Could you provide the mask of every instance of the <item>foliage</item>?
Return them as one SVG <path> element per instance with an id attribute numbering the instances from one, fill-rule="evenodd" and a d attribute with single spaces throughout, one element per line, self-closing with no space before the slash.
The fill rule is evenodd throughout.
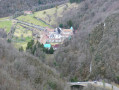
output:
<path id="1" fill-rule="evenodd" d="M 37 12 L 35 12 L 34 16 L 41 19 L 47 23 L 55 27 L 57 26 L 58 28 L 59 24 L 60 24 L 62 23 L 57 24 L 57 18 L 58 17 L 62 17 L 63 13 L 71 8 L 73 8 L 74 5 L 72 5 L 68 3 L 65 4 L 59 5 L 54 4 L 56 5 L 54 6 L 57 6 L 57 10 L 56 7 L 51 8 L 50 9 L 46 9 L 41 11 L 41 10 Z M 50 23 L 49 21 L 50 18 Z M 45 12 L 47 13 L 44 13 Z M 57 17 L 56 17 L 56 16 L 57 16 Z"/>
<path id="2" fill-rule="evenodd" d="M 89 32 L 84 30 L 80 30 L 80 32 L 76 34 L 72 38 L 71 40 L 65 40 L 65 41 L 61 47 L 55 52 L 55 60 L 58 64 L 58 66 L 56 66 L 57 70 L 60 71 L 63 76 L 64 77 L 68 78 L 69 82 L 72 78 L 73 77 L 77 77 L 78 81 L 93 80 L 106 79 L 110 81 L 115 81 L 116 83 L 118 82 L 117 78 L 119 71 L 118 64 L 116 63 L 119 63 L 118 59 L 119 47 L 117 43 L 119 39 L 115 33 L 119 32 L 119 27 L 118 29 L 119 23 L 119 14 L 113 14 L 115 15 L 110 15 L 104 22 L 99 24 L 95 27 Z"/>
<path id="3" fill-rule="evenodd" d="M 9 32 L 10 31 L 12 26 L 12 22 L 10 21 L 5 20 L 7 21 L 2 20 L 4 21 L 0 21 L 0 28 L 4 28 L 8 34 Z"/>
<path id="4" fill-rule="evenodd" d="M 59 24 L 59 27 L 62 28 L 63 28 L 63 24 Z"/>
<path id="5" fill-rule="evenodd" d="M 30 40 L 32 41 L 28 42 L 26 49 L 32 49 L 32 47 L 34 44 L 34 40 Z"/>
<path id="6" fill-rule="evenodd" d="M 67 26 L 71 27 L 72 25 L 73 27 L 73 23 L 70 19 L 68 22 L 67 20 Z"/>
<path id="7" fill-rule="evenodd" d="M 73 77 L 73 79 L 72 77 L 70 81 L 73 82 L 78 82 L 78 78 L 77 77 Z"/>
<path id="8" fill-rule="evenodd" d="M 39 0 L 38 2 L 40 5 L 41 3 L 42 5 L 41 0 Z"/>
<path id="9" fill-rule="evenodd" d="M 17 49 L 21 48 L 22 46 L 24 50 L 26 50 L 27 44 L 27 43 L 32 40 L 32 32 L 30 30 L 26 30 L 28 29 L 24 27 L 20 24 L 16 24 L 16 27 L 13 34 L 12 32 L 11 35 L 12 37 L 13 35 L 12 39 L 11 39 Z"/>
<path id="10" fill-rule="evenodd" d="M 51 81 L 50 83 L 49 81 L 49 85 L 53 90 L 57 87 L 55 83 Z"/>
<path id="11" fill-rule="evenodd" d="M 117 76 L 117 81 L 119 84 L 119 76 Z"/>
<path id="12" fill-rule="evenodd" d="M 9 43 L 11 43 L 11 40 L 9 39 L 6 41 Z"/>
<path id="13" fill-rule="evenodd" d="M 65 3 L 65 0 L 29 0 L 31 1 L 27 0 L 22 1 L 24 0 L 16 0 L 18 1 L 12 0 L 3 0 L 5 1 L 1 1 L 0 6 L 1 6 L 0 11 L 1 11 L 0 16 L 0 17 L 4 17 L 13 15 L 15 13 L 17 13 L 13 16 L 15 16 L 15 17 L 20 15 L 17 15 L 21 13 L 21 11 L 27 10 L 31 10 L 35 11 L 38 10 L 42 10 L 50 8 L 54 6 L 55 8 L 56 5 L 63 4 L 61 2 Z M 25 3 L 22 3 L 23 2 Z"/>
<path id="14" fill-rule="evenodd" d="M 79 3 L 85 0 L 70 0 L 70 3 L 75 3 L 73 2 L 78 3 Z"/>
<path id="15" fill-rule="evenodd" d="M 40 58 L 40 60 L 41 58 L 44 63 L 45 58 L 45 54 L 53 54 L 54 52 L 53 48 L 52 47 L 49 49 L 44 47 L 44 45 L 37 41 L 37 42 L 33 40 L 29 41 L 31 42 L 28 42 L 26 49 L 26 51 L 34 55 L 35 56 Z"/>
<path id="16" fill-rule="evenodd" d="M 43 63 L 37 58 L 29 54 L 24 52 L 20 52 L 12 47 L 12 45 L 7 43 L 7 42 L 2 39 L 0 39 L 0 60 L 2 67 L 0 67 L 0 90 L 3 90 L 8 88 L 10 90 L 39 90 L 39 87 L 42 90 L 46 89 L 44 90 L 64 90 L 64 89 L 66 85 L 64 81 L 60 79 L 59 74 L 53 69 Z M 49 85 L 49 81 L 53 81 L 50 83 Z"/>
<path id="17" fill-rule="evenodd" d="M 4 29 L 0 29 L 0 38 L 7 38 L 7 35 Z"/>

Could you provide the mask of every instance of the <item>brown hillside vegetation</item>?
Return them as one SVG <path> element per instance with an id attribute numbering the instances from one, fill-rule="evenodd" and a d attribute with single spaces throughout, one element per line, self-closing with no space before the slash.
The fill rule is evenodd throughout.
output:
<path id="1" fill-rule="evenodd" d="M 84 87 L 83 90 L 110 90 L 108 89 L 99 87 L 95 87 L 91 85 L 88 85 L 88 87 Z"/>
<path id="2" fill-rule="evenodd" d="M 80 31 L 79 34 L 75 35 L 70 42 L 70 40 L 69 40 L 64 43 L 61 48 L 58 49 L 55 54 L 56 63 L 57 67 L 56 67 L 62 74 L 62 76 L 68 77 L 69 80 L 74 81 L 82 81 L 92 79 L 92 80 L 107 79 L 110 81 L 114 81 L 118 83 L 119 81 L 119 60 L 118 56 L 119 50 L 119 26 L 119 14 L 115 14 L 110 16 L 104 21 L 105 22 L 98 25 L 89 33 L 85 31 Z M 90 73 L 90 68 L 92 68 L 92 70 Z"/>
<path id="3" fill-rule="evenodd" d="M 15 49 L 12 46 L 2 39 L 0 39 L 0 90 L 64 90 L 64 86 L 66 86 L 64 81 L 63 81 L 59 78 L 59 74 L 53 69 L 52 69 L 48 66 L 42 63 L 41 61 L 34 57 L 25 53 L 21 53 L 19 52 Z"/>
<path id="4" fill-rule="evenodd" d="M 37 7 L 41 5 L 48 4 L 56 2 L 64 1 L 66 0 L 1 0 L 0 3 L 0 17 L 5 17 L 13 14 L 14 13 L 19 11 L 30 10 L 34 7 Z"/>
<path id="5" fill-rule="evenodd" d="M 68 78 L 68 80 L 73 81 L 77 81 L 94 80 L 107 79 L 110 81 L 114 81 L 119 84 L 119 61 L 118 54 L 119 49 L 118 45 L 119 33 L 119 10 L 118 12 L 119 4 L 118 6 L 119 2 L 118 0 L 85 0 L 79 4 L 79 7 L 65 12 L 63 17 L 58 20 L 60 25 L 61 23 L 65 26 L 67 26 L 67 21 L 71 20 L 73 23 L 74 28 L 76 28 L 79 32 L 76 33 L 71 40 L 66 40 L 62 46 L 55 52 L 55 67 L 61 72 L 62 76 L 64 76 Z"/>
<path id="6" fill-rule="evenodd" d="M 64 27 L 70 26 L 68 24 L 69 21 L 72 21 L 74 28 L 80 30 L 84 30 L 89 31 L 93 29 L 94 27 L 95 26 L 101 22 L 103 22 L 106 18 L 108 16 L 111 14 L 119 11 L 119 0 L 85 0 L 79 4 L 79 6 L 65 11 L 63 14 L 63 16 L 58 18 L 58 22 L 59 24 L 63 24 Z"/>

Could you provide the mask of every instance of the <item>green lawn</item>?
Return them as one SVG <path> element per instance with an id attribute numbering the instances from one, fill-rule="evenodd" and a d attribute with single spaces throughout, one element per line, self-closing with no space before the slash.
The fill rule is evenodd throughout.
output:
<path id="1" fill-rule="evenodd" d="M 40 21 L 36 19 L 35 19 L 33 15 L 27 15 L 25 16 L 23 15 L 17 18 L 18 19 L 20 20 L 23 21 L 37 25 L 39 25 L 43 27 L 51 27 L 45 24 L 45 23 Z"/>
<path id="2" fill-rule="evenodd" d="M 35 11 L 34 16 L 40 18 L 49 24 L 51 24 L 51 25 L 55 23 L 56 23 L 56 17 L 62 17 L 62 14 L 64 10 L 65 6 L 63 5 L 61 6 L 56 7 L 49 9 L 45 10 L 36 12 Z M 49 20 L 49 16 L 50 18 L 52 20 Z"/>
<path id="3" fill-rule="evenodd" d="M 9 32 L 12 26 L 12 21 L 0 21 L 0 28 L 4 28 L 8 34 L 8 32 Z"/>
<path id="4" fill-rule="evenodd" d="M 0 18 L 0 21 L 3 20 L 9 19 L 9 17 L 3 17 L 5 18 Z"/>
<path id="5" fill-rule="evenodd" d="M 14 33 L 13 39 L 12 39 L 16 48 L 18 48 L 18 49 L 22 46 L 24 50 L 25 50 L 28 42 L 32 40 L 32 32 L 28 30 L 27 30 L 21 26 L 19 25 L 21 24 L 17 24 L 17 26 L 15 27 L 17 27 Z"/>
<path id="6" fill-rule="evenodd" d="M 78 6 L 78 5 L 74 3 L 72 4 L 68 3 L 66 4 L 60 5 L 56 7 L 49 9 L 41 11 L 36 12 L 35 11 L 34 16 L 40 18 L 46 22 L 51 25 L 57 25 L 57 19 L 58 17 L 62 17 L 64 12 L 68 11 L 69 10 Z M 49 16 L 51 20 L 49 22 Z"/>

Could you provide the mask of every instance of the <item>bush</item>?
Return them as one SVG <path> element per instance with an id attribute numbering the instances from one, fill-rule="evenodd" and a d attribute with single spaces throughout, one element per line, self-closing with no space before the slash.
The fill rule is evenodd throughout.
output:
<path id="1" fill-rule="evenodd" d="M 117 81 L 119 84 L 119 76 L 117 76 Z"/>
<path id="2" fill-rule="evenodd" d="M 59 27 L 62 28 L 63 28 L 63 24 L 60 24 Z"/>

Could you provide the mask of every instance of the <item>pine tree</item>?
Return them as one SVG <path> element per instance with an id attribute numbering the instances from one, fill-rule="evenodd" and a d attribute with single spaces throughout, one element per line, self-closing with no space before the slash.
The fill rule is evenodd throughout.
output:
<path id="1" fill-rule="evenodd" d="M 53 54 L 54 52 L 54 50 L 52 46 L 49 50 L 49 54 Z"/>

